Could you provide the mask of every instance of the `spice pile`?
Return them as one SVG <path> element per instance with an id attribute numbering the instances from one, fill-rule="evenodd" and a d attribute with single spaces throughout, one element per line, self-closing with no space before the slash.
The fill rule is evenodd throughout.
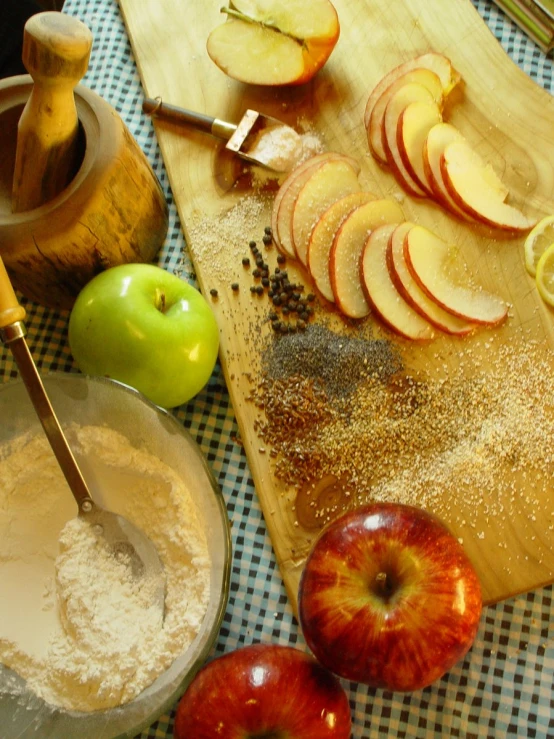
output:
<path id="1" fill-rule="evenodd" d="M 551 363 L 538 346 L 516 342 L 500 347 L 498 361 L 493 368 L 468 373 L 453 371 L 444 379 L 407 375 L 387 342 L 346 339 L 314 323 L 301 335 L 281 337 L 266 348 L 263 359 L 263 378 L 254 396 L 263 413 L 256 431 L 271 449 L 277 478 L 297 489 L 296 511 L 299 524 L 316 529 L 353 504 L 376 500 L 395 500 L 432 509 L 438 514 L 451 515 L 450 501 L 455 495 L 466 524 L 481 511 L 488 515 L 509 516 L 512 507 L 516 507 L 523 481 L 532 479 L 537 494 L 554 474 L 554 389 L 551 377 Z M 460 366 L 473 364 L 469 347 L 465 358 L 461 356 Z"/>

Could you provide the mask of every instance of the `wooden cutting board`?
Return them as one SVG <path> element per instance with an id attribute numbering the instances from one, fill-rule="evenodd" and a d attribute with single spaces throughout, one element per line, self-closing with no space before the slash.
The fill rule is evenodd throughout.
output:
<path id="1" fill-rule="evenodd" d="M 407 219 L 418 220 L 448 241 L 456 242 L 479 283 L 512 303 L 509 321 L 501 328 L 461 340 L 443 337 L 422 348 L 396 339 L 375 324 L 375 331 L 395 341 L 408 367 L 435 375 L 458 369 L 462 360 L 471 367 L 498 367 L 502 349 L 525 336 L 540 346 L 554 347 L 554 314 L 544 306 L 524 268 L 521 238 L 510 238 L 457 222 L 433 204 L 403 197 L 391 174 L 370 158 L 362 122 L 366 100 L 373 86 L 395 65 L 431 49 L 446 54 L 464 79 L 448 106 L 448 117 L 497 170 L 527 214 L 539 216 L 554 212 L 554 99 L 535 84 L 504 53 L 469 0 L 336 0 L 342 35 L 328 63 L 311 83 L 297 88 L 277 89 L 248 86 L 227 78 L 209 59 L 205 46 L 209 31 L 223 21 L 219 1 L 177 0 L 119 0 L 146 95 L 237 123 L 247 108 L 253 108 L 297 126 L 311 127 L 322 139 L 326 148 L 353 155 L 362 166 L 361 183 L 373 192 L 399 197 Z M 249 293 L 250 277 L 240 263 L 250 239 L 260 240 L 269 219 L 273 192 L 251 199 L 252 183 L 240 175 L 243 169 L 222 150 L 221 144 L 209 136 L 157 122 L 156 131 L 200 286 L 210 301 L 221 327 L 221 360 L 251 471 L 286 586 L 294 608 L 300 572 L 307 552 L 317 532 L 298 526 L 294 510 L 295 492 L 276 479 L 269 450 L 264 448 L 256 430 L 259 412 L 249 398 L 259 370 L 260 339 L 269 333 L 266 304 Z M 554 503 L 546 485 L 527 478 L 514 480 L 504 471 L 506 487 L 513 490 L 506 505 L 487 499 L 487 490 L 477 491 L 483 502 L 476 510 L 459 489 L 446 492 L 439 511 L 465 544 L 480 574 L 486 602 L 493 602 L 554 581 L 554 549 L 551 545 L 554 516 Z M 308 284 L 308 277 L 288 262 L 290 277 Z M 209 296 L 212 288 L 218 291 L 217 299 Z M 229 286 L 238 281 L 239 292 Z"/>

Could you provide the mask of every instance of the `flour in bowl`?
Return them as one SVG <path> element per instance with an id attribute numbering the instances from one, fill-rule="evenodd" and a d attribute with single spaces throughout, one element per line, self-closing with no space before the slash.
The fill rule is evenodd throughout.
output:
<path id="1" fill-rule="evenodd" d="M 0 579 L 3 591 L 0 601 L 0 661 L 27 680 L 27 687 L 55 707 L 86 712 L 109 708 L 129 702 L 155 681 L 192 642 L 199 630 L 208 605 L 210 581 L 210 558 L 205 533 L 192 499 L 181 478 L 153 455 L 134 447 L 120 434 L 104 427 L 72 427 L 69 431 L 70 443 L 84 466 L 89 464 L 106 507 L 129 519 L 153 541 L 163 564 L 166 581 L 165 617 L 151 604 L 148 579 L 139 586 L 129 575 L 128 569 L 108 552 L 106 543 L 95 536 L 88 524 L 76 517 L 76 505 L 44 435 L 22 437 L 0 451 Z"/>

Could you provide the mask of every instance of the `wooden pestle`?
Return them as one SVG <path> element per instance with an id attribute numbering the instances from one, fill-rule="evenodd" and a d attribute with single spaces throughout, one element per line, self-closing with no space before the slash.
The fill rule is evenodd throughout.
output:
<path id="1" fill-rule="evenodd" d="M 78 19 L 57 11 L 47 11 L 31 16 L 25 25 L 22 59 L 35 84 L 21 115 L 18 126 L 16 156 L 12 189 L 12 209 L 14 213 L 33 209 L 51 200 L 67 186 L 73 177 L 76 160 L 79 124 L 73 90 L 87 71 L 92 43 L 92 35 L 89 29 Z"/>

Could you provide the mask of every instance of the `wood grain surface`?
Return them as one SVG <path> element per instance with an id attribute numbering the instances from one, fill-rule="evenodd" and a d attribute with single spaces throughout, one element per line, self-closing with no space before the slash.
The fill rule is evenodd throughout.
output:
<path id="1" fill-rule="evenodd" d="M 371 89 L 389 70 L 404 61 L 432 49 L 448 56 L 464 80 L 449 101 L 445 115 L 494 166 L 525 213 L 538 217 L 554 211 L 554 100 L 509 59 L 468 0 L 336 0 L 342 35 L 328 63 L 311 83 L 295 88 L 276 89 L 247 86 L 226 77 L 209 59 L 205 46 L 209 31 L 223 21 L 219 2 L 190 0 L 119 0 L 146 95 L 237 123 L 246 108 L 255 108 L 297 127 L 309 125 L 321 136 L 326 148 L 350 155 L 361 164 L 361 184 L 378 195 L 398 197 L 407 219 L 421 223 L 457 245 L 480 285 L 504 297 L 512 305 L 508 322 L 499 329 L 480 331 L 464 340 L 442 337 L 423 347 L 389 335 L 371 316 L 364 324 L 395 343 L 410 371 L 437 378 L 449 372 L 498 371 L 506 348 L 536 345 L 539 350 L 554 347 L 553 313 L 544 306 L 524 268 L 522 236 L 516 238 L 456 221 L 432 202 L 403 196 L 390 172 L 376 164 L 369 154 L 363 123 L 364 106 Z M 256 432 L 260 412 L 248 398 L 259 376 L 260 343 L 269 333 L 266 302 L 253 298 L 248 288 L 252 281 L 240 264 L 250 238 L 260 240 L 269 217 L 274 192 L 267 188 L 249 202 L 253 184 L 214 138 L 156 122 L 156 131 L 200 286 L 212 304 L 221 329 L 221 360 L 255 485 L 287 590 L 295 608 L 298 582 L 307 551 L 316 533 L 299 527 L 294 510 L 295 491 L 275 478 L 271 457 Z M 487 603 L 554 581 L 554 550 L 551 546 L 554 508 L 548 485 L 521 474 L 513 480 L 507 463 L 499 471 L 507 491 L 505 500 L 490 500 L 486 489 L 475 491 L 480 503 L 462 490 L 446 490 L 437 511 L 462 540 L 478 569 Z M 291 278 L 309 284 L 308 277 L 289 262 Z M 344 322 L 331 311 L 327 311 L 336 330 L 347 330 Z M 234 280 L 241 285 L 238 293 L 229 287 Z M 210 299 L 209 290 L 218 289 L 218 299 Z M 553 370 L 551 354 L 547 351 L 546 365 Z M 222 231 L 228 218 L 228 237 Z"/>

